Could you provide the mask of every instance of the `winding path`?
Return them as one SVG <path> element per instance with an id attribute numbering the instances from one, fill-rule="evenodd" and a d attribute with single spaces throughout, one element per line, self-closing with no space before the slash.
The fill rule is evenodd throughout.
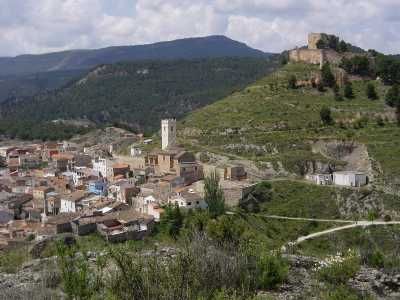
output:
<path id="1" fill-rule="evenodd" d="M 306 236 L 302 236 L 300 237 L 294 242 L 289 243 L 289 245 L 297 245 L 305 241 L 318 237 L 329 234 L 333 232 L 340 231 L 352 228 L 361 227 L 375 226 L 384 225 L 400 225 L 400 221 L 392 221 L 388 222 L 380 221 L 358 221 L 351 224 L 339 227 L 337 227 L 322 231 L 310 234 Z"/>
<path id="2" fill-rule="evenodd" d="M 305 241 L 312 239 L 338 231 L 359 227 L 377 226 L 386 225 L 400 225 L 400 221 L 391 221 L 387 222 L 383 221 L 364 221 L 366 220 L 358 221 L 345 220 L 329 219 L 317 219 L 311 218 L 291 217 L 272 215 L 264 215 L 264 217 L 274 219 L 288 220 L 307 221 L 323 222 L 344 223 L 348 223 L 345 225 L 310 234 L 308 235 L 299 237 L 296 241 L 288 243 L 288 246 L 292 246 L 297 245 Z"/>

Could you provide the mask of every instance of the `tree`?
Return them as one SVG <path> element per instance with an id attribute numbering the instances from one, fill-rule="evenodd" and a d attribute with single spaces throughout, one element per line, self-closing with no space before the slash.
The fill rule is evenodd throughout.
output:
<path id="1" fill-rule="evenodd" d="M 334 94 L 334 97 L 336 101 L 343 101 L 343 98 L 341 94 L 340 93 L 340 89 L 338 85 L 336 84 L 335 84 L 332 89 Z"/>
<path id="2" fill-rule="evenodd" d="M 378 96 L 376 91 L 375 86 L 373 83 L 369 82 L 366 87 L 366 92 L 368 99 L 373 100 L 379 99 L 378 98 Z"/>
<path id="3" fill-rule="evenodd" d="M 204 179 L 204 184 L 205 196 L 204 198 L 208 206 L 208 210 L 211 216 L 215 218 L 216 217 L 223 214 L 225 211 L 225 203 L 224 194 L 219 184 L 219 178 L 218 173 L 214 172 Z"/>
<path id="4" fill-rule="evenodd" d="M 262 181 L 256 185 L 252 193 L 253 195 L 258 201 L 263 203 L 271 200 L 272 196 L 272 187 L 270 183 L 266 181 Z"/>
<path id="5" fill-rule="evenodd" d="M 322 81 L 324 85 L 325 86 L 333 88 L 335 84 L 336 83 L 335 78 L 331 70 L 330 64 L 329 63 L 325 63 L 322 68 L 321 73 L 322 71 Z"/>
<path id="6" fill-rule="evenodd" d="M 273 289 L 279 284 L 285 281 L 287 277 L 288 273 L 288 265 L 286 261 L 279 255 L 269 254 L 265 254 L 260 257 L 258 264 L 259 274 L 258 279 L 259 287 L 262 289 Z"/>
<path id="7" fill-rule="evenodd" d="M 347 51 L 348 50 L 348 46 L 346 42 L 342 40 L 341 40 L 338 46 L 338 48 L 339 52 L 343 52 L 342 53 Z"/>
<path id="8" fill-rule="evenodd" d="M 382 80 L 386 85 L 400 84 L 400 61 L 397 59 L 384 55 L 378 55 L 376 59 L 376 70 L 377 74 Z"/>
<path id="9" fill-rule="evenodd" d="M 352 85 L 349 81 L 345 83 L 344 88 L 344 95 L 347 99 L 351 99 L 355 97 L 354 96 Z"/>
<path id="10" fill-rule="evenodd" d="M 323 107 L 320 112 L 320 117 L 323 124 L 327 125 L 331 125 L 333 122 L 332 115 L 331 117 L 331 112 L 330 108 L 326 107 Z"/>
<path id="11" fill-rule="evenodd" d="M 297 87 L 297 79 L 295 75 L 291 75 L 289 78 L 288 83 L 288 88 L 291 89 L 296 89 Z"/>
<path id="12" fill-rule="evenodd" d="M 385 100 L 387 105 L 391 106 L 392 107 L 397 107 L 400 102 L 400 89 L 399 85 L 395 84 L 390 88 L 386 94 Z"/>
<path id="13" fill-rule="evenodd" d="M 160 220 L 160 224 L 161 230 L 169 234 L 172 238 L 177 238 L 183 225 L 183 216 L 178 205 L 168 205 L 165 209 L 164 213 L 162 215 Z"/>

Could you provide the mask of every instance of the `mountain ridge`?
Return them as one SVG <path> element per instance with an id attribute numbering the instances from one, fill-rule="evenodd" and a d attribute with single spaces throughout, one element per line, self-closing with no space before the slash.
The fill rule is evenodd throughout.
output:
<path id="1" fill-rule="evenodd" d="M 0 57 L 0 76 L 9 75 L 24 75 L 32 73 L 52 71 L 57 70 L 88 69 L 100 64 L 114 63 L 124 61 L 149 60 L 157 59 L 161 60 L 182 59 L 189 59 L 215 57 L 268 57 L 272 53 L 266 53 L 260 50 L 254 49 L 241 42 L 236 41 L 225 36 L 219 35 L 213 35 L 211 36 L 199 37 L 179 39 L 148 44 L 123 46 L 113 46 L 96 49 L 77 49 L 41 54 L 25 54 L 12 57 Z"/>

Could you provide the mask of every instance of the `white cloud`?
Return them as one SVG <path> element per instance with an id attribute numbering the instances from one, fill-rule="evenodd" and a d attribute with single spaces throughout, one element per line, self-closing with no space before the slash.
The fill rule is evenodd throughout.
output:
<path id="1" fill-rule="evenodd" d="M 263 50 L 277 52 L 306 43 L 306 36 L 309 31 L 335 33 L 352 43 L 368 48 L 375 48 L 380 51 L 396 53 L 400 52 L 400 34 L 397 29 L 400 24 L 400 0 L 328 0 L 324 1 L 316 0 L 178 0 L 1 0 L 0 5 L 0 56 L 28 53 L 38 53 L 75 48 L 95 48 L 113 45 L 140 44 L 185 37 L 215 34 L 223 34 Z"/>

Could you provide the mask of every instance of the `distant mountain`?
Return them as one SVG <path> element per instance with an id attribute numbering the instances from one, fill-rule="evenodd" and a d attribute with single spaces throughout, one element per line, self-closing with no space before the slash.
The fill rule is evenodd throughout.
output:
<path id="1" fill-rule="evenodd" d="M 114 63 L 125 61 L 158 60 L 190 59 L 201 58 L 234 57 L 246 57 L 261 58 L 268 57 L 272 54 L 253 49 L 242 43 L 230 39 L 224 36 L 208 36 L 210 37 L 190 38 L 144 45 L 111 47 L 93 50 L 75 50 L 36 55 L 23 55 L 15 57 L 0 57 L 0 102 L 10 98 L 32 96 L 40 92 L 60 88 L 67 84 L 68 82 L 98 65 Z"/>
<path id="2" fill-rule="evenodd" d="M 59 88 L 65 85 L 73 79 L 86 73 L 88 71 L 86 70 L 75 69 L 77 70 L 54 71 L 15 76 L 0 76 L 0 102 L 1 102 L 9 98 L 15 98 L 31 96 L 46 91 L 48 91 Z"/>
<path id="3" fill-rule="evenodd" d="M 249 47 L 243 43 L 235 41 L 224 36 L 207 36 L 209 37 L 189 38 L 144 45 L 111 47 L 93 50 L 75 50 L 52 53 L 37 55 L 23 55 L 11 58 L 7 57 L 0 58 L 0 76 L 9 75 L 21 75 L 42 72 L 81 69 L 89 69 L 97 65 L 113 63 L 124 61 L 151 60 L 162 60 L 185 59 L 204 58 L 227 57 L 268 57 L 270 54 Z"/>
<path id="4" fill-rule="evenodd" d="M 53 139 L 69 137 L 72 131 L 62 126 L 54 128 L 53 124 L 68 123 L 72 120 L 85 120 L 100 126 L 107 125 L 124 126 L 141 131 L 149 131 L 158 130 L 160 119 L 164 117 L 182 117 L 187 113 L 223 98 L 264 76 L 274 70 L 277 66 L 277 59 L 229 57 L 231 58 L 208 58 L 189 60 L 145 61 L 102 65 L 96 67 L 82 77 L 55 91 L 42 93 L 33 97 L 19 98 L 11 98 L 0 105 L 0 133 L 27 139 Z"/>

